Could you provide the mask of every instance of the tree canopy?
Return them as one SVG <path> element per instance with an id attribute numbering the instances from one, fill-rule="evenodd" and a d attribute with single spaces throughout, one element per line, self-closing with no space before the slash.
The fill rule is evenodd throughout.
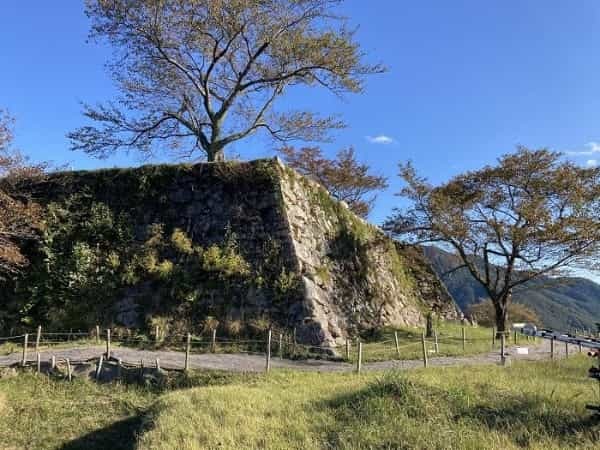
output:
<path id="1" fill-rule="evenodd" d="M 136 150 L 148 155 L 167 149 L 184 156 L 206 156 L 209 161 L 221 160 L 228 145 L 261 131 L 280 143 L 295 140 L 317 141 L 327 139 L 329 130 L 342 127 L 343 123 L 336 117 L 321 117 L 311 111 L 274 109 L 277 99 L 293 86 L 323 87 L 338 95 L 362 92 L 364 76 L 383 71 L 383 66 L 363 63 L 364 56 L 346 19 L 333 11 L 341 0 L 86 0 L 86 12 L 92 21 L 91 38 L 107 40 L 114 50 L 114 57 L 108 67 L 121 95 L 116 101 L 95 106 L 84 105 L 84 114 L 98 125 L 87 125 L 69 133 L 73 148 L 102 158 L 119 149 Z"/>
<path id="2" fill-rule="evenodd" d="M 322 150 L 317 147 L 306 147 L 298 149 L 288 146 L 279 150 L 288 165 L 300 173 L 313 179 L 322 185 L 337 199 L 345 202 L 354 213 L 362 217 L 367 217 L 376 198 L 375 192 L 387 188 L 387 181 L 385 177 L 372 174 L 368 165 L 357 161 L 353 147 L 339 151 L 334 159 L 330 159 L 324 156 Z"/>
<path id="3" fill-rule="evenodd" d="M 2 213 L 0 217 L 0 276 L 7 273 L 14 273 L 28 262 L 21 252 L 19 244 L 24 240 L 37 237 L 35 231 L 39 222 L 39 209 L 37 205 L 16 194 L 14 186 L 23 179 L 40 175 L 43 171 L 42 165 L 30 165 L 24 156 L 12 146 L 13 137 L 12 128 L 14 119 L 5 111 L 0 109 L 0 209 Z"/>
<path id="4" fill-rule="evenodd" d="M 451 249 L 460 257 L 462 264 L 485 288 L 495 307 L 498 331 L 505 330 L 512 290 L 532 279 L 546 274 L 551 275 L 579 267 L 591 269 L 600 244 L 600 169 L 593 167 L 584 168 L 562 159 L 562 154 L 544 149 L 535 150 L 519 147 L 515 153 L 502 156 L 496 165 L 461 174 L 438 186 L 433 186 L 419 176 L 410 164 L 400 165 L 400 175 L 407 184 L 399 195 L 409 200 L 412 205 L 403 209 L 397 209 L 384 227 L 395 235 L 413 243 L 437 243 Z"/>

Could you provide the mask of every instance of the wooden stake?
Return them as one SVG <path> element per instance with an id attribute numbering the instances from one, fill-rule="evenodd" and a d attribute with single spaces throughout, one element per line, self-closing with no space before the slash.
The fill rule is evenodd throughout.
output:
<path id="1" fill-rule="evenodd" d="M 568 342 L 565 342 L 565 358 L 568 359 L 569 355 L 569 351 Z"/>
<path id="2" fill-rule="evenodd" d="M 112 330 L 108 329 L 106 330 L 107 334 L 106 347 L 106 358 L 107 360 L 110 359 L 111 355 L 111 331 Z"/>
<path id="3" fill-rule="evenodd" d="M 399 341 L 398 334 L 396 330 L 394 333 L 395 344 L 396 352 L 398 359 L 400 358 L 400 354 Z"/>
<path id="4" fill-rule="evenodd" d="M 283 334 L 281 333 L 279 333 L 279 341 L 278 350 L 280 359 L 283 359 Z"/>
<path id="5" fill-rule="evenodd" d="M 155 363 L 157 372 L 158 371 L 162 370 L 161 369 L 160 365 L 160 361 L 159 358 L 156 358 Z"/>
<path id="6" fill-rule="evenodd" d="M 42 328 L 40 324 L 37 329 L 36 339 L 35 346 L 35 352 L 37 353 L 39 350 L 40 343 L 41 337 L 41 332 Z"/>
<path id="7" fill-rule="evenodd" d="M 434 340 L 435 350 L 436 356 L 439 352 L 439 350 L 438 337 L 437 330 L 435 330 L 434 333 Z"/>
<path id="8" fill-rule="evenodd" d="M 67 357 L 66 361 L 67 369 L 67 377 L 69 382 L 73 381 L 72 380 L 72 371 L 70 361 Z"/>
<path id="9" fill-rule="evenodd" d="M 501 365 L 503 365 L 503 367 L 506 363 L 505 351 L 505 347 L 506 333 L 504 332 L 503 331 L 500 337 L 501 341 L 500 351 L 501 349 Z"/>
<path id="10" fill-rule="evenodd" d="M 24 366 L 26 365 L 27 360 L 27 356 L 28 342 L 29 334 L 26 333 L 24 336 L 23 348 L 21 365 Z"/>
<path id="11" fill-rule="evenodd" d="M 95 379 L 98 380 L 100 376 L 102 368 L 103 362 L 103 355 L 101 355 L 98 362 L 96 370 Z"/>
<path id="12" fill-rule="evenodd" d="M 155 343 L 158 343 L 159 341 L 159 327 L 157 324 L 155 327 Z"/>
<path id="13" fill-rule="evenodd" d="M 356 372 L 360 374 L 362 367 L 362 354 L 363 346 L 362 342 L 359 341 L 358 344 L 358 356 L 356 366 Z"/>
<path id="14" fill-rule="evenodd" d="M 296 333 L 297 331 L 295 326 L 293 329 L 293 342 L 292 355 L 295 355 L 296 351 L 297 340 Z"/>
<path id="15" fill-rule="evenodd" d="M 122 371 L 122 360 L 123 359 L 119 358 L 117 360 L 117 379 L 121 379 Z"/>
<path id="16" fill-rule="evenodd" d="M 465 352 L 466 346 L 466 329 L 464 325 L 462 327 L 462 348 L 463 352 Z"/>
<path id="17" fill-rule="evenodd" d="M 51 356 L 51 360 L 50 365 L 51 363 L 51 368 L 53 371 L 56 367 L 56 359 L 55 355 L 53 355 Z"/>
<path id="18" fill-rule="evenodd" d="M 267 336 L 266 357 L 266 367 L 265 369 L 267 373 L 270 371 L 271 367 L 271 346 L 272 330 L 270 329 L 269 328 Z"/>
<path id="19" fill-rule="evenodd" d="M 495 347 L 496 333 L 495 327 L 492 327 L 492 349 L 496 348 Z"/>
<path id="20" fill-rule="evenodd" d="M 426 345 L 425 336 L 425 332 L 423 332 L 421 337 L 422 345 L 422 350 L 424 367 L 427 368 L 428 366 L 428 358 Z"/>
<path id="21" fill-rule="evenodd" d="M 211 352 L 214 353 L 216 352 L 216 332 L 217 332 L 216 328 L 212 330 L 212 337 L 211 348 Z"/>
<path id="22" fill-rule="evenodd" d="M 349 339 L 346 339 L 345 347 L 346 349 L 346 360 L 349 361 L 350 359 L 350 350 L 351 346 L 350 341 Z"/>
<path id="23" fill-rule="evenodd" d="M 96 344 L 99 345 L 100 341 L 100 326 L 98 325 L 96 325 Z"/>
<path id="24" fill-rule="evenodd" d="M 517 335 L 517 330 L 514 330 L 513 337 L 514 346 L 515 344 L 516 346 L 518 342 Z"/>
<path id="25" fill-rule="evenodd" d="M 38 375 L 41 371 L 41 356 L 39 352 L 37 352 L 36 354 L 37 370 Z"/>
<path id="26" fill-rule="evenodd" d="M 578 353 L 582 353 L 582 344 L 580 343 L 578 343 Z"/>
<path id="27" fill-rule="evenodd" d="M 554 335 L 551 339 L 551 352 L 550 357 L 552 361 L 554 358 L 554 349 L 555 343 L 555 339 Z"/>
<path id="28" fill-rule="evenodd" d="M 189 361 L 191 346 L 191 335 L 189 332 L 187 335 L 187 340 L 185 356 L 184 368 L 185 372 L 189 370 Z"/>

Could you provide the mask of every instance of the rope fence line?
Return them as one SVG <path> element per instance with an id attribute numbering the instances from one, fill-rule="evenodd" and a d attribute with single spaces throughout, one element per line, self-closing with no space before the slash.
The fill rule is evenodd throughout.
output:
<path id="1" fill-rule="evenodd" d="M 22 345 L 21 366 L 27 366 L 31 361 L 28 354 L 33 348 L 39 372 L 40 360 L 40 350 L 51 348 L 65 344 L 87 346 L 94 343 L 98 346 L 106 344 L 105 361 L 111 361 L 111 348 L 113 344 L 141 349 L 177 351 L 185 353 L 185 362 L 183 370 L 188 370 L 190 353 L 231 353 L 266 356 L 266 371 L 270 369 L 271 354 L 280 358 L 297 359 L 310 358 L 329 359 L 356 363 L 356 371 L 360 372 L 364 357 L 378 358 L 369 361 L 389 360 L 418 359 L 420 352 L 425 368 L 432 355 L 449 356 L 448 352 L 444 353 L 443 346 L 454 346 L 450 349 L 458 356 L 457 347 L 462 346 L 462 351 L 466 354 L 467 345 L 490 341 L 490 339 L 478 337 L 467 338 L 464 326 L 460 336 L 434 331 L 433 338 L 426 338 L 424 331 L 421 336 L 411 333 L 400 338 L 398 332 L 394 332 L 394 338 L 377 341 L 346 340 L 345 344 L 334 349 L 328 346 L 305 344 L 296 341 L 296 330 L 278 333 L 273 339 L 273 330 L 268 330 L 267 339 L 238 339 L 217 336 L 216 330 L 212 330 L 210 338 L 200 335 L 175 333 L 170 335 L 160 332 L 157 327 L 154 335 L 141 335 L 139 330 L 101 330 L 99 326 L 88 332 L 77 331 L 61 332 L 43 332 L 39 325 L 35 333 L 26 333 L 18 336 L 0 337 L 0 343 L 16 343 Z M 502 334 L 501 361 L 503 361 L 505 340 L 510 338 L 510 334 Z M 519 338 L 529 341 L 529 336 L 515 334 L 514 339 L 515 345 Z M 492 333 L 491 344 L 495 349 L 496 333 Z M 72 364 L 80 363 L 73 360 Z M 53 368 L 56 363 L 53 358 Z"/>

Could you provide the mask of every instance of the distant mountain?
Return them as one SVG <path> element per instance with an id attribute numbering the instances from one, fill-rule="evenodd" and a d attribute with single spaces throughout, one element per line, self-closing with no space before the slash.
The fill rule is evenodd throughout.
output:
<path id="1" fill-rule="evenodd" d="M 544 277 L 525 284 L 522 288 L 513 293 L 513 300 L 529 307 L 537 313 L 545 326 L 556 329 L 567 330 L 574 328 L 584 328 L 595 329 L 595 322 L 600 322 L 600 285 L 590 280 L 583 278 L 568 277 L 552 278 Z M 425 246 L 423 251 L 457 303 L 464 312 L 470 305 L 488 298 L 483 286 L 473 278 L 466 268 L 459 269 L 447 275 L 446 274 L 461 263 L 457 256 L 432 246 Z"/>

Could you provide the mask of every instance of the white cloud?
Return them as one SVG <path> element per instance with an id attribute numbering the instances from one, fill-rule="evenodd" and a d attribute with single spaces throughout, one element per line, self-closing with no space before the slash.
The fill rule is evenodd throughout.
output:
<path id="1" fill-rule="evenodd" d="M 394 142 L 394 139 L 388 136 L 384 135 L 380 135 L 376 136 L 367 136 L 366 138 L 370 143 L 377 144 L 381 144 L 385 145 L 390 144 Z"/>
<path id="2" fill-rule="evenodd" d="M 600 153 L 600 143 L 596 142 L 590 142 L 585 145 L 586 149 L 587 150 L 575 151 L 567 151 L 566 154 L 576 156 L 582 156 L 586 155 L 587 156 Z"/>
<path id="3" fill-rule="evenodd" d="M 586 165 L 589 167 L 596 167 L 598 164 L 598 160 L 594 159 L 590 159 L 586 161 Z"/>

